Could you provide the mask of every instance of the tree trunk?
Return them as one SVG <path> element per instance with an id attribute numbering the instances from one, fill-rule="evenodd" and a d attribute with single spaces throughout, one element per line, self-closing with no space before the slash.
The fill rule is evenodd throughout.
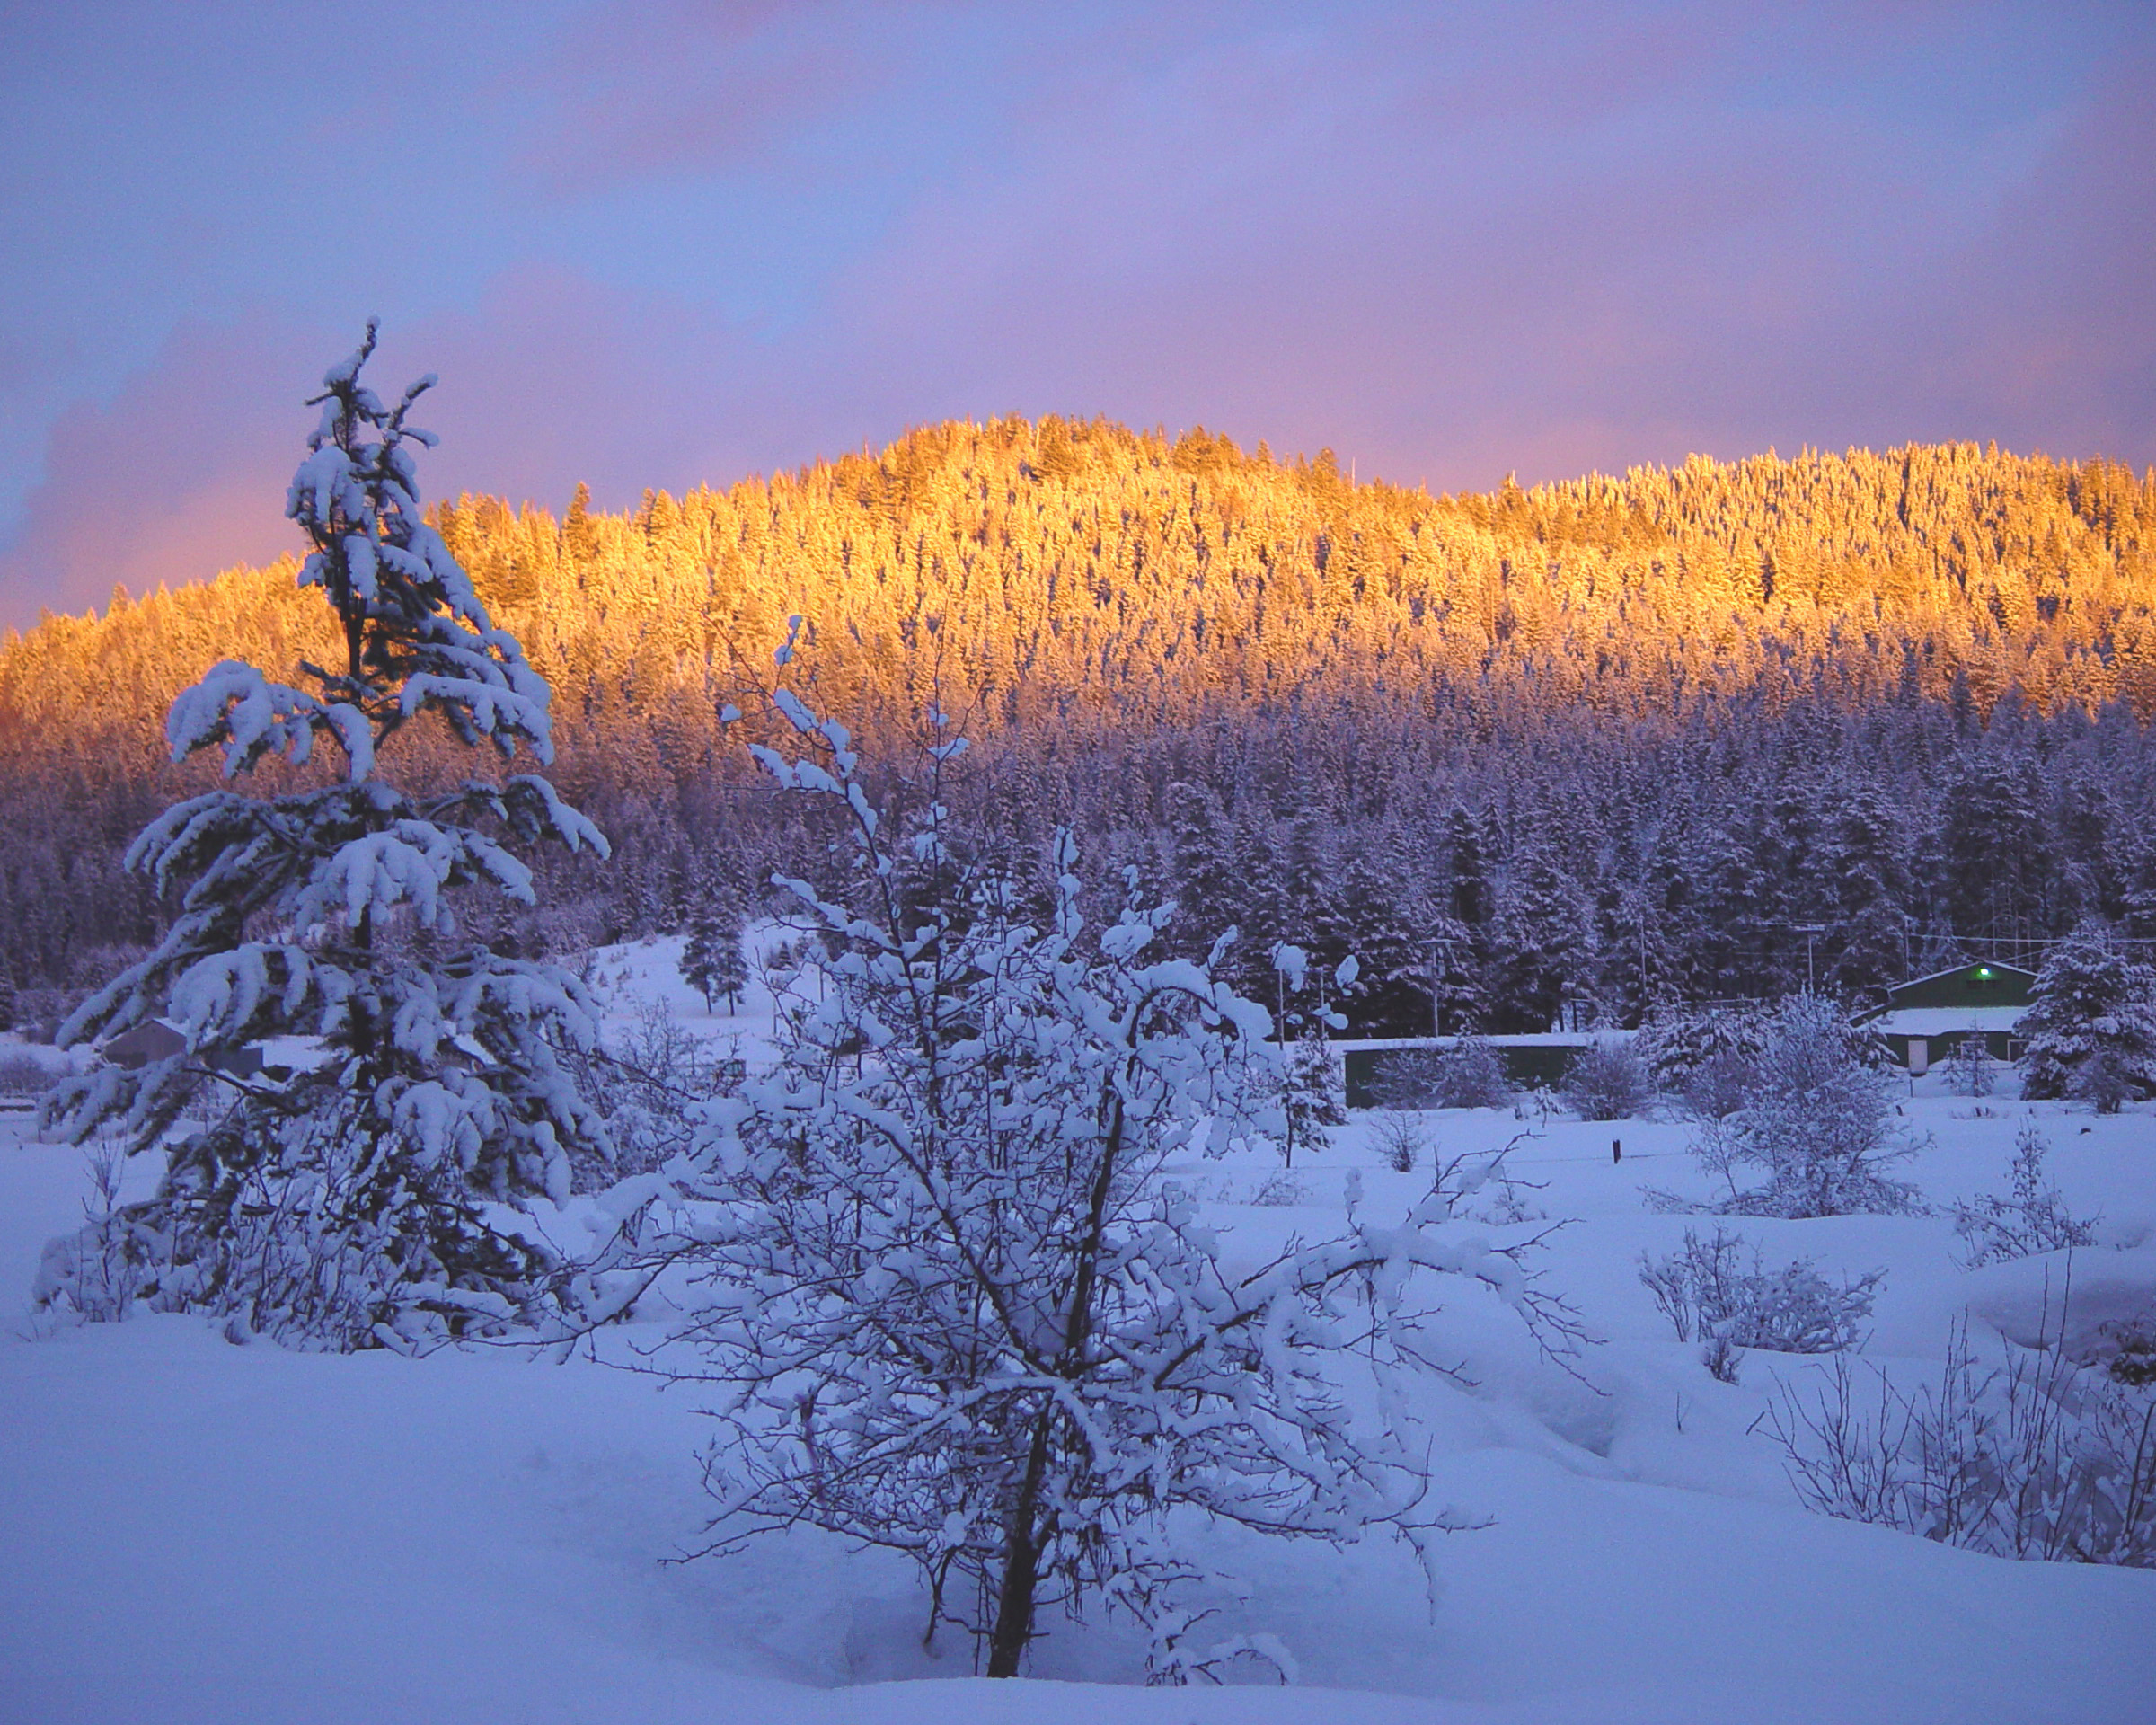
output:
<path id="1" fill-rule="evenodd" d="M 1043 1410 L 1036 1423 L 1019 1500 L 1013 1508 L 1007 1537 L 1004 1566 L 990 1640 L 987 1676 L 992 1678 L 1018 1676 L 1023 1653 L 1031 1638 L 1034 1602 L 1042 1544 L 1041 1530 L 1036 1526 L 1040 1491 L 1046 1471 L 1048 1441 L 1055 1413 L 1052 1407 Z"/>

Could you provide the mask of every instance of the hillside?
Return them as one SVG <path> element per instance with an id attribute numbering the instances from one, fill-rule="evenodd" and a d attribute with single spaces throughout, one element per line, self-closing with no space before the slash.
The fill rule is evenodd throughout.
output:
<path id="1" fill-rule="evenodd" d="M 624 840 L 598 934 L 661 928 L 715 863 L 752 877 L 783 835 L 741 789 L 749 771 L 717 715 L 765 674 L 791 615 L 804 618 L 800 676 L 821 704 L 888 739 L 939 699 L 1021 786 L 1020 825 L 1055 814 L 1096 832 L 1168 834 L 1174 783 L 1204 783 L 1226 818 L 1257 808 L 1280 831 L 1316 811 L 1322 873 L 1379 826 L 1388 871 L 1447 898 L 1457 845 L 1417 837 L 1463 802 L 1490 827 L 1480 842 L 1502 875 L 1577 788 L 1549 778 L 1587 739 L 1631 802 L 1686 774 L 1696 791 L 1703 748 L 1845 758 L 1911 828 L 1901 848 L 1920 850 L 1964 752 L 2029 730 L 2028 820 L 2049 820 L 2065 732 L 2116 703 L 2134 758 L 2105 768 L 2116 797 L 2139 770 L 2141 726 L 2156 710 L 2156 475 L 1957 446 L 1710 463 L 1461 497 L 1348 482 L 1329 455 L 1287 464 L 1197 431 L 1171 443 L 1109 424 L 1010 420 L 919 429 L 888 448 L 605 516 L 573 500 L 564 515 L 468 496 L 437 511 L 442 532 L 556 690 L 563 781 Z M 172 694 L 225 655 L 279 667 L 321 650 L 322 608 L 281 564 L 115 605 L 99 618 L 53 618 L 0 646 L 0 895 L 6 961 L 19 981 L 65 981 L 106 944 L 146 939 L 153 909 L 114 870 L 119 846 L 149 810 L 200 776 L 163 764 L 160 722 Z M 1934 933 L 2038 936 L 2088 906 L 2038 882 L 2000 892 L 1992 876 L 1951 890 L 1913 877 L 1895 916 Z M 1604 914 L 1604 866 L 1638 869 L 1639 845 L 1611 834 L 1606 806 L 1589 837 L 1552 834 L 1558 863 Z M 2056 878 L 2119 872 L 2116 839 L 2060 820 L 2034 848 L 2061 850 Z M 1820 715 L 1904 713 L 1895 739 L 1788 740 Z M 1781 922 L 1824 912 L 1771 905 Z"/>

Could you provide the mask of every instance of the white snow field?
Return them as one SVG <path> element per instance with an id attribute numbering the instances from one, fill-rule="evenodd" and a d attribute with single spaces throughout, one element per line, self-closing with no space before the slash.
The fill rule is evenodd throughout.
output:
<path id="1" fill-rule="evenodd" d="M 1679 1124 L 1590 1123 L 1483 1111 L 1424 1117 L 1447 1154 L 1534 1133 L 1514 1154 L 1536 1208 L 1569 1221 L 1541 1261 L 1598 1337 L 1576 1381 L 1462 1305 L 1455 1350 L 1478 1386 L 1428 1385 L 1435 1495 L 1491 1525 L 1444 1540 L 1435 1612 L 1413 1561 L 1379 1540 L 1346 1550 L 1206 1535 L 1250 1591 L 1223 1625 L 1279 1633 L 1302 1668 L 1296 1687 L 1144 1689 L 1138 1641 L 1111 1621 L 1073 1626 L 1050 1611 L 1028 1681 L 978 1681 L 962 1638 L 922 1650 L 923 1597 L 905 1563 L 806 1532 L 768 1540 L 742 1555 L 669 1563 L 703 1537 L 694 1395 L 602 1364 L 550 1364 L 509 1349 L 337 1358 L 230 1344 L 208 1323 L 173 1316 L 42 1333 L 23 1305 L 42 1242 L 77 1222 L 87 1186 L 80 1152 L 31 1142 L 19 1115 L 0 1127 L 0 1720 L 314 1724 L 621 1725 L 1040 1721 L 1607 1722 L 2073 1721 L 2156 1721 L 2156 1572 L 2004 1561 L 1805 1512 L 1769 1439 L 1750 1431 L 1776 1376 L 1816 1372 L 1812 1361 L 1751 1353 L 1736 1387 L 1715 1382 L 1655 1309 L 1636 1272 L 1641 1251 L 1668 1252 L 1688 1220 L 1649 1211 L 1642 1187 L 1705 1193 Z M 1831 1272 L 1888 1271 L 1864 1357 L 1914 1378 L 1936 1370 L 1955 1314 L 1970 1308 L 1972 1335 L 2029 1331 L 2068 1278 L 2107 1314 L 2156 1293 L 2156 1112 L 2102 1119 L 2059 1105 L 1947 1097 L 1930 1078 L 1905 1106 L 1936 1143 L 1906 1169 L 1933 1204 L 2002 1188 L 2015 1133 L 2032 1110 L 2053 1146 L 2051 1171 L 2076 1210 L 2103 1212 L 2098 1247 L 1965 1273 L 1942 1217 L 1736 1222 L 1772 1264 L 1808 1255 Z M 1383 1168 L 1362 1117 L 1295 1172 L 1303 1202 L 1251 1204 L 1273 1166 L 1235 1158 L 1187 1169 L 1221 1225 L 1252 1243 L 1334 1227 L 1351 1171 L 1371 1208 L 1402 1207 L 1428 1176 Z M 673 976 L 673 942 L 601 953 L 597 976 L 620 1012 L 663 995 L 692 1031 L 760 1042 L 759 999 L 715 1020 Z"/>

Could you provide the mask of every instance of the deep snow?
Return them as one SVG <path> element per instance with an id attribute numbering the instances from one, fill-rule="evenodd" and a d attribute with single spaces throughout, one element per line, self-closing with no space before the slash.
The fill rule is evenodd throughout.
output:
<path id="1" fill-rule="evenodd" d="M 1542 1265 L 1604 1340 L 1568 1376 L 1464 1307 L 1456 1348 L 1480 1388 L 1429 1387 L 1436 1495 L 1493 1523 L 1445 1541 L 1434 1615 L 1411 1562 L 1379 1542 L 1345 1551 L 1222 1539 L 1218 1551 L 1252 1586 L 1242 1622 L 1282 1634 L 1302 1663 L 1301 1688 L 1150 1691 L 1134 1685 L 1139 1651 L 1115 1625 L 1049 1623 L 1029 1683 L 976 1682 L 963 1642 L 920 1650 L 921 1602 L 905 1565 L 803 1533 L 732 1558 L 666 1563 L 698 1542 L 705 1509 L 694 1457 L 703 1435 L 692 1396 L 588 1361 L 556 1366 L 492 1348 L 411 1360 L 232 1347 L 203 1322 L 166 1317 L 42 1334 L 23 1316 L 0 1342 L 0 1719 L 14 1721 L 2143 1721 L 2156 1716 L 2156 1573 L 1998 1561 L 1803 1512 L 1768 1441 L 1748 1432 L 1773 1377 L 1816 1367 L 1754 1353 L 1736 1388 L 1715 1383 L 1674 1339 L 1636 1277 L 1639 1252 L 1668 1251 L 1688 1223 L 1648 1210 L 1643 1186 L 1704 1192 L 1677 1124 L 1596 1123 L 1481 1112 L 1426 1117 L 1447 1154 L 1533 1132 L 1514 1156 L 1559 1232 Z M 1831 1271 L 1887 1269 L 1866 1357 L 1912 1376 L 1936 1369 L 1951 1319 L 2023 1329 L 2063 1262 L 1959 1271 L 1943 1218 L 1740 1223 L 1772 1262 L 1811 1255 Z M 2105 1118 L 2040 1104 L 2054 1175 L 2077 1209 L 2103 1211 L 2102 1247 L 2075 1254 L 2075 1285 L 2110 1303 L 2156 1287 L 2156 1114 Z M 1352 1169 L 1372 1209 L 1401 1206 L 1426 1176 L 1383 1169 L 1360 1119 L 1296 1171 L 1306 1203 L 1251 1205 L 1270 1168 L 1232 1160 L 1182 1170 L 1246 1242 L 1330 1228 Z M 85 1185 L 79 1152 L 26 1142 L 19 1116 L 0 1125 L 0 1290 L 18 1307 L 43 1240 L 75 1221 Z M 1905 1106 L 1935 1143 L 1908 1170 L 1934 1204 L 2003 1186 L 2014 1134 L 2031 1104 L 1948 1098 L 1928 1078 Z M 763 1001 L 709 1019 L 661 944 L 599 954 L 596 971 L 623 1013 L 661 993 L 693 1031 L 759 1042 Z"/>

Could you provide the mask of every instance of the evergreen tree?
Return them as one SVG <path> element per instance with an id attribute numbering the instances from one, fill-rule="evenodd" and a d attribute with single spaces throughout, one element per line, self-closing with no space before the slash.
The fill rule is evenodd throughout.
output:
<path id="1" fill-rule="evenodd" d="M 1517 866 L 1507 882 L 1490 937 L 1489 986 L 1492 1027 L 1509 1031 L 1546 1031 L 1575 1004 L 1590 1003 L 1594 944 L 1592 907 L 1579 884 L 1538 845 Z"/>
<path id="2" fill-rule="evenodd" d="M 747 981 L 747 968 L 743 945 L 743 918 L 732 901 L 708 898 L 699 907 L 692 920 L 679 963 L 681 977 L 704 996 L 707 1013 L 715 1010 L 715 997 L 728 997 L 730 1010 L 738 1011 L 738 998 Z"/>
<path id="3" fill-rule="evenodd" d="M 2156 1092 L 2156 972 L 2121 952 L 2105 924 L 2088 921 L 2049 952 L 2031 992 L 2031 1004 L 2017 1026 L 2027 1045 L 2022 1063 L 2023 1096 L 2032 1099 L 2077 1098 L 2091 1101 L 2100 1112 L 2115 1112 L 2125 1099 Z"/>
<path id="4" fill-rule="evenodd" d="M 179 914 L 154 951 L 84 1004 L 60 1033 L 74 1044 L 163 1016 L 185 1036 L 183 1051 L 130 1071 L 105 1066 L 56 1092 L 47 1117 L 78 1142 L 109 1120 L 125 1127 L 136 1154 L 163 1153 L 165 1172 L 155 1196 L 119 1212 L 106 1240 L 54 1242 L 40 1278 L 39 1299 L 107 1317 L 131 1302 L 230 1314 L 235 1325 L 321 1347 L 413 1349 L 473 1330 L 495 1330 L 561 1289 L 550 1252 L 500 1221 L 493 1206 L 568 1195 L 572 1150 L 605 1145 L 604 1130 L 556 1065 L 555 1047 L 591 1044 L 593 1003 L 570 976 L 456 942 L 458 898 L 489 889 L 529 905 L 533 873 L 503 842 L 547 840 L 606 854 L 600 833 L 535 775 L 420 793 L 389 779 L 383 753 L 422 717 L 460 742 L 550 760 L 549 692 L 510 635 L 493 627 L 464 571 L 420 516 L 411 447 L 434 441 L 406 420 L 428 377 L 388 409 L 359 380 L 376 338 L 372 323 L 359 352 L 325 376 L 320 423 L 291 487 L 287 511 L 314 544 L 298 579 L 329 599 L 343 653 L 340 668 L 305 668 L 314 693 L 274 683 L 252 666 L 225 660 L 173 703 L 166 730 L 175 759 L 218 748 L 230 777 L 279 752 L 303 768 L 326 741 L 342 766 L 335 782 L 265 800 L 217 790 L 172 807 L 137 837 L 128 861 L 178 898 Z M 243 1047 L 268 1036 L 314 1039 L 322 1057 L 282 1085 L 234 1076 Z M 223 1099 L 204 1126 L 182 1123 L 181 1107 L 207 1093 Z M 118 1256 L 130 1267 L 124 1288 L 82 1271 Z"/>

